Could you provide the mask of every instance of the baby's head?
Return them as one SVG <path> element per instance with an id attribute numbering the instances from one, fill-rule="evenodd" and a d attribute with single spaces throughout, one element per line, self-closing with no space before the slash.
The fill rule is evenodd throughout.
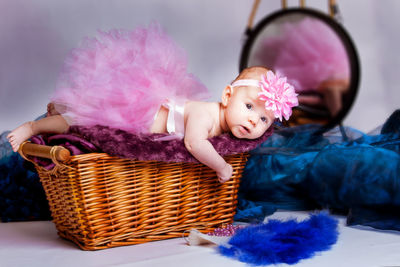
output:
<path id="1" fill-rule="evenodd" d="M 297 98 L 293 87 L 286 82 L 286 78 L 281 78 L 273 74 L 273 72 L 264 67 L 258 66 L 246 68 L 242 71 L 234 81 L 223 90 L 222 99 L 222 104 L 225 116 L 224 118 L 227 126 L 234 136 L 238 138 L 254 139 L 262 136 L 278 117 L 282 121 L 282 116 L 287 120 L 291 114 L 291 107 L 298 105 Z"/>

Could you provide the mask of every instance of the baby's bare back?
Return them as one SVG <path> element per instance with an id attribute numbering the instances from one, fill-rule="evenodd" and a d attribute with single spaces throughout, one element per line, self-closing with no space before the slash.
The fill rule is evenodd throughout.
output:
<path id="1" fill-rule="evenodd" d="M 223 133 L 220 123 L 220 103 L 216 102 L 208 102 L 192 101 L 188 101 L 185 105 L 184 117 L 185 127 L 185 131 L 192 131 L 201 132 L 207 130 L 208 135 L 207 138 L 219 135 Z M 189 121 L 194 121 L 197 123 L 186 123 Z M 190 127 L 190 129 L 187 128 Z"/>
<path id="2" fill-rule="evenodd" d="M 220 104 L 217 102 L 210 102 L 190 101 L 186 101 L 184 108 L 184 121 L 185 131 L 186 133 L 187 121 L 189 120 L 193 120 L 199 123 L 192 124 L 188 127 L 195 127 L 195 129 L 189 129 L 190 132 L 192 130 L 197 131 L 202 131 L 206 130 L 208 134 L 208 138 L 219 135 L 223 132 L 220 126 L 219 117 Z M 150 133 L 167 133 L 167 125 L 169 110 L 166 106 L 161 106 L 156 115 L 153 123 L 150 129 Z M 197 130 L 196 127 L 202 127 L 201 129 Z"/>

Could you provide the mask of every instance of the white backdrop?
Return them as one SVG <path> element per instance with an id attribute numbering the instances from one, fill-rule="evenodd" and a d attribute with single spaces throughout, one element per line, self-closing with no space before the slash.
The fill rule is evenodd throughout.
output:
<path id="1" fill-rule="evenodd" d="M 69 50 L 76 46 L 83 37 L 88 35 L 93 36 L 97 29 L 108 30 L 112 28 L 132 29 L 137 25 L 145 25 L 154 20 L 159 21 L 167 31 L 188 53 L 190 71 L 197 75 L 213 93 L 213 99 L 217 100 L 223 87 L 237 74 L 242 43 L 242 37 L 253 2 L 252 0 L 130 0 L 4 0 L 0 0 L 0 132 L 12 129 L 27 120 L 31 120 L 45 112 L 49 96 L 53 89 L 64 59 Z M 398 31 L 400 24 L 400 1 L 394 0 L 377 1 L 373 0 L 338 1 L 344 21 L 344 26 L 351 35 L 358 50 L 361 63 L 361 80 L 358 96 L 355 104 L 343 123 L 364 131 L 368 131 L 383 123 L 384 119 L 395 109 L 399 107 L 400 93 L 397 85 L 400 63 L 400 54 L 398 50 L 400 38 Z M 280 0 L 262 0 L 256 18 L 256 22 L 271 12 L 280 8 Z M 327 1 L 319 0 L 307 0 L 307 5 L 327 12 Z M 290 6 L 296 5 L 298 1 L 289 1 Z"/>

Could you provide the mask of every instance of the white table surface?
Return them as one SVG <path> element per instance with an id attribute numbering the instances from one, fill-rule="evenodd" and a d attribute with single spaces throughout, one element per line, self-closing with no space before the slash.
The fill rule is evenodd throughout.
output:
<path id="1" fill-rule="evenodd" d="M 0 223 L 0 267 L 31 266 L 97 266 L 172 266 L 176 267 L 183 266 L 228 266 L 232 267 L 249 265 L 219 255 L 213 246 L 188 246 L 183 238 L 178 238 L 136 245 L 120 247 L 96 251 L 82 251 L 73 243 L 58 237 L 55 227 L 52 222 L 46 221 L 31 222 Z M 317 267 L 338 266 L 360 267 L 377 266 L 400 266 L 400 233 L 393 231 L 379 231 L 363 227 L 345 227 L 345 217 L 336 217 L 340 220 L 338 242 L 328 251 L 321 252 L 312 258 L 303 260 L 295 265 L 278 264 L 274 266 L 313 266 Z M 278 212 L 268 218 L 274 219 L 297 218 L 301 219 L 307 217 L 307 212 Z"/>

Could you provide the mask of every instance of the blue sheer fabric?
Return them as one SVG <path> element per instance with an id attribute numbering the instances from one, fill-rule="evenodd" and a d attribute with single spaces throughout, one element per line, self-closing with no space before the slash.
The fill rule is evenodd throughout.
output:
<path id="1" fill-rule="evenodd" d="M 382 229 L 389 229 L 400 230 L 400 109 L 392 114 L 383 126 L 378 134 L 366 134 L 351 128 L 336 128 L 324 134 L 318 134 L 319 128 L 314 125 L 309 125 L 290 128 L 274 132 L 273 136 L 252 152 L 244 171 L 239 192 L 239 203 L 235 220 L 242 221 L 260 221 L 267 215 L 271 214 L 278 209 L 291 210 L 329 209 L 335 212 L 348 215 L 347 220 L 348 225 L 360 224 Z"/>
<path id="2" fill-rule="evenodd" d="M 2 222 L 36 220 L 49 220 L 51 217 L 45 194 L 42 186 L 39 180 L 38 174 L 34 170 L 33 165 L 29 166 L 18 153 L 14 153 L 6 137 L 10 131 L 6 131 L 0 134 L 0 217 Z"/>

